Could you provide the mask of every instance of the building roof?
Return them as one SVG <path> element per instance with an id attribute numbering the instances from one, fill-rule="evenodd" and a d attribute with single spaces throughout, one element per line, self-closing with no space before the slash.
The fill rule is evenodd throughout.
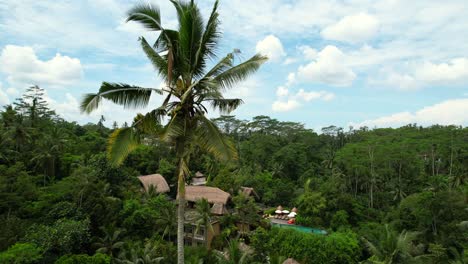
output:
<path id="1" fill-rule="evenodd" d="M 248 187 L 241 187 L 241 190 L 240 191 L 245 195 L 249 197 L 249 196 L 253 196 L 258 199 L 259 199 L 259 197 L 257 193 L 255 192 L 254 188 Z"/>
<path id="2" fill-rule="evenodd" d="M 211 213 L 215 215 L 223 215 L 228 213 L 228 212 L 224 204 L 218 203 L 214 203 L 211 209 Z"/>
<path id="3" fill-rule="evenodd" d="M 152 185 L 156 190 L 156 192 L 161 193 L 169 192 L 170 190 L 169 186 L 163 176 L 159 174 L 151 174 L 153 175 L 138 176 L 138 178 L 146 191 L 148 191 L 151 187 Z"/>
<path id="4" fill-rule="evenodd" d="M 205 175 L 199 171 L 197 171 L 194 176 L 194 177 L 198 178 L 203 177 L 205 177 Z"/>
<path id="5" fill-rule="evenodd" d="M 291 258 L 286 259 L 283 263 L 284 264 L 300 264 L 300 263 L 293 259 Z"/>
<path id="6" fill-rule="evenodd" d="M 211 204 L 219 203 L 223 205 L 225 205 L 228 201 L 230 197 L 230 194 L 221 190 L 221 189 L 215 187 L 203 186 L 185 186 L 185 192 L 186 190 L 185 199 L 188 201 L 196 202 L 196 201 L 204 198 Z"/>

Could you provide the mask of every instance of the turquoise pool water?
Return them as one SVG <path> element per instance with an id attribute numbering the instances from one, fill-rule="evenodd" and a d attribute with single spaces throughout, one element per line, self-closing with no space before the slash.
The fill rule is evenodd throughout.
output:
<path id="1" fill-rule="evenodd" d="M 295 229 L 302 232 L 309 233 L 311 233 L 325 235 L 328 233 L 324 230 L 318 229 L 303 226 L 287 224 L 272 223 L 274 222 L 270 223 L 274 226 L 282 228 L 288 228 Z"/>

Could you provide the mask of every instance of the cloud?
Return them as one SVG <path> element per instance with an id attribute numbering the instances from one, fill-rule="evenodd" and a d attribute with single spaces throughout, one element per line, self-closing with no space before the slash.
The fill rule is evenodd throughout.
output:
<path id="1" fill-rule="evenodd" d="M 413 62 L 399 71 L 393 69 L 385 68 L 381 69 L 377 78 L 369 78 L 369 83 L 375 85 L 382 85 L 388 87 L 396 88 L 402 90 L 414 90 L 436 85 L 451 86 L 455 86 L 466 83 L 468 80 L 468 58 L 455 58 L 445 62 L 439 63 L 427 62 L 417 63 Z"/>
<path id="2" fill-rule="evenodd" d="M 2 87 L 2 83 L 0 83 L 0 105 L 5 105 L 9 103 L 9 99 L 6 93 L 3 91 Z"/>
<path id="3" fill-rule="evenodd" d="M 7 45 L 2 51 L 0 58 L 0 71 L 8 76 L 7 78 L 10 83 L 31 85 L 32 84 L 54 86 L 61 86 L 73 83 L 81 79 L 82 73 L 82 67 L 79 59 L 63 56 L 58 53 L 51 59 L 46 61 L 43 61 L 38 58 L 33 48 L 25 46 L 26 47 L 10 45 Z"/>
<path id="4" fill-rule="evenodd" d="M 292 110 L 297 108 L 301 105 L 300 104 L 297 100 L 293 99 L 289 99 L 286 101 L 282 101 L 278 100 L 273 103 L 272 106 L 272 110 L 276 112 L 283 112 Z"/>
<path id="5" fill-rule="evenodd" d="M 351 85 L 356 76 L 352 69 L 344 63 L 346 58 L 342 51 L 335 46 L 331 45 L 328 45 L 318 53 L 316 59 L 308 64 L 299 67 L 297 75 L 300 80 L 307 82 L 318 82 L 338 86 L 347 86 Z"/>
<path id="6" fill-rule="evenodd" d="M 317 99 L 321 99 L 325 101 L 329 101 L 333 99 L 334 99 L 335 95 L 333 93 L 325 91 L 313 91 L 307 92 L 302 89 L 300 89 L 296 95 L 297 98 L 301 98 L 303 100 L 307 102 Z"/>
<path id="7" fill-rule="evenodd" d="M 289 94 L 289 90 L 283 86 L 279 86 L 277 89 L 276 94 L 278 97 L 283 97 L 288 95 Z"/>
<path id="8" fill-rule="evenodd" d="M 365 126 L 370 127 L 398 127 L 409 124 L 416 123 L 420 125 L 427 126 L 438 124 L 441 125 L 461 125 L 465 126 L 468 125 L 468 115 L 465 114 L 468 112 L 468 98 L 461 99 L 454 99 L 448 100 L 429 106 L 423 108 L 413 113 L 406 111 L 385 116 L 374 119 L 366 120 L 362 122 L 349 124 L 355 127 L 361 127 Z"/>
<path id="9" fill-rule="evenodd" d="M 371 39 L 377 32 L 379 27 L 379 23 L 378 19 L 374 16 L 370 15 L 366 13 L 358 13 L 360 14 L 346 16 L 344 17 L 336 23 L 328 26 L 324 28 L 321 32 L 321 36 L 326 39 L 331 40 L 335 40 L 344 42 L 355 43 L 362 42 Z"/>
<path id="10" fill-rule="evenodd" d="M 444 63 L 436 64 L 431 62 L 427 62 L 423 63 L 420 67 L 416 67 L 415 71 L 415 75 L 417 79 L 421 80 L 428 83 L 451 82 L 458 82 L 463 81 L 468 79 L 468 58 L 456 58 Z"/>
<path id="11" fill-rule="evenodd" d="M 283 46 L 281 42 L 278 38 L 273 35 L 269 35 L 262 40 L 256 43 L 256 52 L 260 53 L 264 55 L 268 56 L 269 60 L 272 61 L 278 61 L 285 56 L 286 56 Z"/>
<path id="12" fill-rule="evenodd" d="M 302 53 L 305 59 L 310 60 L 314 60 L 316 59 L 318 54 L 317 50 L 312 48 L 312 47 L 305 45 L 301 46 L 298 47 L 298 48 Z"/>

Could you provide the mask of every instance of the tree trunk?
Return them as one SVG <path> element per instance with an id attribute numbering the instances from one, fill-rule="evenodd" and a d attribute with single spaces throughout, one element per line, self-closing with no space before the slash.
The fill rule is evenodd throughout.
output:
<path id="1" fill-rule="evenodd" d="M 177 222 L 177 263 L 180 264 L 184 264 L 184 225 L 185 219 L 184 221 L 185 201 L 185 188 L 181 188 L 183 189 L 182 191 L 179 185 L 178 192 L 178 201 Z"/>
<path id="2" fill-rule="evenodd" d="M 184 166 L 186 166 L 184 160 L 185 142 L 183 141 L 176 145 L 177 151 L 177 155 L 179 159 L 178 170 L 178 178 L 177 201 L 178 206 L 177 211 L 177 264 L 185 264 L 184 257 L 184 236 L 185 214 L 185 175 Z"/>

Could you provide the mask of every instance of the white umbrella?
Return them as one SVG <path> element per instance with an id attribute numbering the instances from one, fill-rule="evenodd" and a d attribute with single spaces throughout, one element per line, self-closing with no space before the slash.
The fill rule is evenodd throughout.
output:
<path id="1" fill-rule="evenodd" d="M 280 210 L 276 210 L 275 213 L 277 214 L 281 214 L 283 212 Z"/>
<path id="2" fill-rule="evenodd" d="M 290 212 L 287 210 L 283 210 L 282 213 L 284 214 L 288 214 Z"/>
<path id="3" fill-rule="evenodd" d="M 289 214 L 288 213 L 288 217 L 293 218 L 296 216 L 296 213 L 292 212 Z"/>

